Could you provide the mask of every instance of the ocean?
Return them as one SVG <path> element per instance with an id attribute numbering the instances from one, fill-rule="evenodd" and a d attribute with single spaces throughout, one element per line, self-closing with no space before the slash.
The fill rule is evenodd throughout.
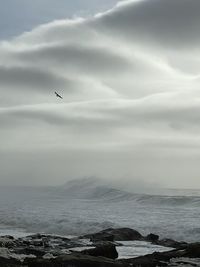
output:
<path id="1" fill-rule="evenodd" d="M 0 187 L 0 235 L 9 234 L 16 236 L 22 236 L 31 233 L 43 233 L 76 236 L 88 233 L 96 232 L 111 227 L 129 227 L 135 229 L 144 235 L 151 233 L 156 233 L 162 238 L 172 238 L 176 240 L 189 242 L 200 241 L 200 227 L 199 223 L 200 213 L 200 192 L 197 190 L 187 190 L 183 191 L 177 190 L 166 190 L 164 195 L 156 195 L 129 193 L 94 183 L 91 185 L 87 182 L 77 181 L 68 184 L 62 187 Z"/>

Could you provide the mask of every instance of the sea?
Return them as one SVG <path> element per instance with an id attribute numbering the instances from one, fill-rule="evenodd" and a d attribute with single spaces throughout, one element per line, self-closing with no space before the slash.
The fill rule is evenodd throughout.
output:
<path id="1" fill-rule="evenodd" d="M 54 234 L 66 236 L 77 236 L 98 231 L 112 227 L 129 227 L 134 229 L 145 235 L 152 233 L 158 234 L 162 238 L 171 238 L 180 241 L 195 242 L 200 240 L 200 190 L 179 190 L 167 189 L 161 194 L 132 193 L 113 188 L 94 182 L 90 180 L 77 180 L 69 182 L 65 186 L 51 187 L 0 187 L 0 235 L 4 235 L 9 234 L 17 237 L 34 233 L 41 233 Z"/>

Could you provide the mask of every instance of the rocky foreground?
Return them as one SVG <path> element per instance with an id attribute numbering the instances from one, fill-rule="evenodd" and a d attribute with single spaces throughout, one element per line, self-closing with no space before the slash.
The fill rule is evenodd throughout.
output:
<path id="1" fill-rule="evenodd" d="M 65 237 L 39 234 L 16 239 L 11 236 L 4 236 L 0 237 L 0 267 L 20 267 L 24 266 L 29 267 L 126 267 L 130 266 L 135 267 L 178 266 L 200 266 L 200 243 L 193 243 L 189 244 L 184 242 L 179 242 L 169 239 L 164 239 L 160 240 L 158 235 L 150 234 L 144 237 L 138 232 L 132 229 L 126 228 L 114 229 L 110 228 L 97 233 L 91 234 L 70 239 Z M 154 252 L 154 253 L 138 257 L 126 259 L 118 259 L 117 247 L 123 245 L 119 242 L 126 241 L 135 241 L 133 240 L 152 242 L 150 243 L 170 248 L 169 250 L 164 252 Z"/>

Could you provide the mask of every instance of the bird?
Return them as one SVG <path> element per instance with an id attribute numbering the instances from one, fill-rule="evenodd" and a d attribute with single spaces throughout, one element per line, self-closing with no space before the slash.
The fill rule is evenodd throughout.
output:
<path id="1" fill-rule="evenodd" d="M 55 91 L 56 98 L 57 97 L 62 99 L 64 98 Z"/>

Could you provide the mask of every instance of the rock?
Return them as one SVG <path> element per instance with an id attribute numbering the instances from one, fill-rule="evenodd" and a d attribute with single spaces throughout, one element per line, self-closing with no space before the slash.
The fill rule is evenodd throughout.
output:
<path id="1" fill-rule="evenodd" d="M 145 237 L 145 240 L 148 241 L 153 242 L 157 242 L 159 240 L 159 236 L 155 234 L 150 233 L 150 234 Z"/>
<path id="2" fill-rule="evenodd" d="M 70 255 L 65 255 L 58 257 L 54 259 L 28 259 L 24 262 L 25 266 L 32 267 L 71 267 L 121 267 L 126 267 L 127 265 L 107 258 L 101 257 L 95 257 L 87 255 L 79 254 L 72 254 Z"/>
<path id="3" fill-rule="evenodd" d="M 105 233 L 107 232 L 103 233 L 98 233 L 95 235 L 96 236 L 90 239 L 93 240 L 91 239 L 96 240 L 99 241 L 97 240 L 104 241 L 109 241 L 113 242 L 114 240 L 114 235 L 113 234 Z"/>
<path id="4" fill-rule="evenodd" d="M 115 245 L 111 244 L 109 244 L 102 246 L 98 246 L 95 248 L 82 251 L 81 253 L 87 255 L 94 256 L 98 257 L 97 256 L 107 257 L 106 258 L 114 259 L 118 258 L 118 253 L 116 249 Z"/>
<path id="5" fill-rule="evenodd" d="M 4 247 L 9 248 L 13 247 L 15 243 L 13 239 L 7 236 L 2 236 L 4 237 L 0 237 L 0 247 Z"/>
<path id="6" fill-rule="evenodd" d="M 147 255 L 129 259 L 121 260 L 119 261 L 122 263 L 126 266 L 126 265 L 134 267 L 152 267 L 163 266 L 167 266 L 167 264 L 172 258 L 181 257 L 183 256 L 183 251 L 173 250 L 172 251 L 164 252 L 155 252 L 152 254 Z"/>
<path id="7" fill-rule="evenodd" d="M 53 248 L 53 249 L 57 248 L 59 249 L 70 248 L 74 246 L 81 246 L 80 241 L 78 240 L 71 240 L 67 238 L 59 236 L 44 235 L 39 234 L 35 235 L 29 236 L 23 238 L 19 238 L 17 241 L 16 239 L 17 247 L 27 248 L 26 247 L 39 249 L 42 248 L 43 250 L 47 250 Z"/>
<path id="8" fill-rule="evenodd" d="M 57 258 L 55 256 L 50 253 L 48 253 L 44 255 L 43 258 L 44 259 L 50 259 Z"/>
<path id="9" fill-rule="evenodd" d="M 187 247 L 188 244 L 185 242 L 179 242 L 172 239 L 161 239 L 163 240 L 154 241 L 153 243 L 161 246 L 175 248 L 183 249 Z"/>
<path id="10" fill-rule="evenodd" d="M 185 250 L 185 255 L 184 255 L 185 257 L 194 258 L 200 258 L 200 243 L 191 243 L 193 244 L 188 244 L 187 248 Z"/>
<path id="11" fill-rule="evenodd" d="M 129 228 L 120 228 L 116 229 L 111 228 L 107 229 L 97 233 L 86 235 L 80 238 L 90 238 L 91 241 L 103 241 L 108 238 L 112 239 L 111 238 L 111 235 L 113 240 L 108 240 L 111 241 L 127 241 L 140 240 L 143 238 L 141 234 L 137 231 Z"/>
<path id="12" fill-rule="evenodd" d="M 178 266 L 185 267 L 183 266 L 192 267 L 196 267 L 200 266 L 200 259 L 196 258 L 197 259 L 191 258 L 193 259 L 187 258 L 176 258 L 172 259 L 168 265 L 170 267 L 170 266 L 173 267 Z"/>
<path id="13" fill-rule="evenodd" d="M 12 259 L 8 259 L 2 258 L 0 256 L 0 266 L 5 267 L 22 267 L 23 265 L 18 261 Z"/>
<path id="14" fill-rule="evenodd" d="M 5 235 L 0 237 L 5 238 L 12 240 L 16 239 L 12 236 L 8 235 Z"/>
<path id="15" fill-rule="evenodd" d="M 0 266 L 5 267 L 15 267 L 22 266 L 25 258 L 28 257 L 31 259 L 36 258 L 32 255 L 28 256 L 23 254 L 18 255 L 6 248 L 0 248 Z"/>
<path id="16" fill-rule="evenodd" d="M 33 255 L 37 257 L 41 257 L 45 255 L 46 254 L 45 250 L 44 250 L 40 248 L 37 248 L 27 247 L 23 249 L 22 250 L 20 254 L 22 254 L 22 253 L 26 255 Z M 19 254 L 19 251 L 18 252 Z"/>

